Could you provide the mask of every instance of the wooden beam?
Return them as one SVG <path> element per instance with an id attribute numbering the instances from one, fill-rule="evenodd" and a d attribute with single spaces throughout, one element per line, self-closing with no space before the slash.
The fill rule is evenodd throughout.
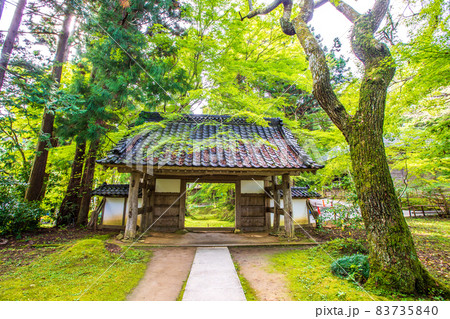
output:
<path id="1" fill-rule="evenodd" d="M 130 178 L 129 192 L 128 199 L 129 208 L 127 222 L 126 224 L 124 238 L 127 239 L 134 239 L 136 236 L 136 232 L 138 212 L 138 202 L 139 186 L 140 182 L 141 174 L 140 172 L 132 172 Z"/>
<path id="2" fill-rule="evenodd" d="M 275 232 L 279 232 L 280 216 L 281 207 L 279 206 L 280 202 L 280 195 L 278 191 L 279 185 L 278 187 L 277 180 L 277 176 L 272 176 L 272 189 L 274 204 L 274 219 L 273 228 Z"/>
<path id="3" fill-rule="evenodd" d="M 282 177 L 283 195 L 284 213 L 285 211 L 284 218 L 284 223 L 286 234 L 288 238 L 294 238 L 293 215 L 292 195 L 291 190 L 291 179 L 289 174 L 283 174 Z"/>
<path id="4" fill-rule="evenodd" d="M 178 224 L 179 229 L 183 229 L 185 228 L 185 224 L 186 198 L 186 182 L 185 180 L 181 180 L 181 185 L 180 192 L 181 196 L 179 200 L 180 200 L 179 207 L 179 226 Z"/>

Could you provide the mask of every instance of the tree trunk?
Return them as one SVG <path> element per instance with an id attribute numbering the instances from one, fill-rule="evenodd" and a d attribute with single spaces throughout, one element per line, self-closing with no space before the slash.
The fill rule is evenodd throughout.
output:
<path id="1" fill-rule="evenodd" d="M 366 230 L 370 254 L 370 276 L 366 285 L 389 291 L 393 289 L 406 293 L 430 293 L 432 288 L 437 288 L 436 282 L 423 267 L 418 258 L 409 228 L 406 222 L 397 197 L 387 162 L 382 136 L 382 131 L 368 125 L 369 119 L 363 121 L 354 121 L 346 135 L 350 148 L 354 179 L 360 207 Z M 383 92 L 374 95 L 383 96 Z"/>
<path id="2" fill-rule="evenodd" d="M 0 0 L 0 21 L 2 16 L 2 15 L 5 3 L 5 0 Z"/>
<path id="3" fill-rule="evenodd" d="M 90 205 L 93 179 L 95 171 L 95 164 L 97 152 L 99 144 L 99 140 L 91 142 L 91 143 L 87 157 L 85 163 L 82 182 L 81 191 L 81 196 L 80 209 L 78 213 L 76 225 L 87 225 L 88 221 L 88 217 Z"/>
<path id="4" fill-rule="evenodd" d="M 39 200 L 43 197 L 44 179 L 48 155 L 48 149 L 51 147 L 50 142 L 53 132 L 54 117 L 54 113 L 46 107 L 44 111 L 38 143 L 36 148 L 36 152 L 31 171 L 25 196 L 26 201 L 35 201 Z M 54 63 L 52 71 L 52 75 L 55 82 L 59 84 L 61 80 L 62 68 L 64 61 L 66 48 L 69 35 L 69 28 L 73 17 L 73 13 L 67 13 L 65 17 L 60 35 Z"/>
<path id="5" fill-rule="evenodd" d="M 15 41 L 17 37 L 19 28 L 21 24 L 22 19 L 24 10 L 28 0 L 19 0 L 16 7 L 13 18 L 4 43 L 2 48 L 0 60 L 0 91 L 1 91 L 3 84 L 5 76 L 11 53 L 12 53 Z"/>
<path id="6" fill-rule="evenodd" d="M 129 208 L 127 221 L 125 230 L 124 239 L 134 239 L 136 236 L 136 231 L 138 212 L 138 200 L 139 186 L 141 174 L 138 172 L 132 172 L 130 178 L 128 201 Z"/>
<path id="7" fill-rule="evenodd" d="M 305 0 L 300 3 L 301 9 L 297 17 L 290 21 L 292 2 L 279 0 L 264 8 L 259 8 L 250 12 L 246 17 L 250 18 L 256 15 L 269 13 L 283 3 L 284 13 L 280 22 L 283 32 L 289 35 L 296 35 L 308 58 L 313 81 L 313 93 L 320 105 L 343 134 L 349 144 L 355 183 L 359 202 L 369 242 L 371 271 L 367 285 L 372 286 L 388 291 L 397 291 L 402 293 L 439 294 L 449 297 L 450 291 L 431 277 L 418 260 L 412 237 L 398 202 L 387 162 L 383 141 L 383 126 L 387 89 L 395 73 L 395 65 L 388 47 L 376 39 L 374 35 L 384 18 L 389 7 L 390 0 L 375 0 L 373 7 L 365 14 L 360 14 L 344 1 L 329 1 L 339 11 L 353 24 L 351 39 L 352 49 L 357 58 L 364 64 L 364 74 L 359 94 L 359 105 L 354 115 L 350 115 L 336 95 L 331 85 L 330 74 L 326 57 L 316 38 L 311 32 L 307 25 L 312 17 L 314 9 L 328 1 Z"/>
<path id="8" fill-rule="evenodd" d="M 83 172 L 83 168 L 86 145 L 85 143 L 77 143 L 74 158 L 72 165 L 72 169 L 70 178 L 66 192 L 66 194 L 61 204 L 58 215 L 57 220 L 57 226 L 75 224 L 79 210 L 81 202 L 80 190 L 81 186 L 81 179 Z"/>

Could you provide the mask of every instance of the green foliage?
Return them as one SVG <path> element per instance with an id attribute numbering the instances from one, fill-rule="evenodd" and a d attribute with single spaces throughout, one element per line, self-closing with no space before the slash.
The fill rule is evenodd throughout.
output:
<path id="1" fill-rule="evenodd" d="M 187 193 L 186 208 L 188 217 L 189 216 L 194 220 L 217 219 L 223 221 L 234 222 L 235 214 L 234 183 L 204 183 L 198 184 L 194 183 L 189 186 Z"/>
<path id="2" fill-rule="evenodd" d="M 333 262 L 331 266 L 331 270 L 333 274 L 339 277 L 348 279 L 350 281 L 355 281 L 361 283 L 366 282 L 369 276 L 370 271 L 369 260 L 367 256 L 358 254 L 355 255 L 344 257 L 337 260 Z"/>
<path id="3" fill-rule="evenodd" d="M 64 300 L 68 301 L 79 300 L 125 300 L 126 296 L 137 283 L 143 275 L 149 258 L 149 252 L 130 249 L 121 257 L 108 251 L 105 247 L 105 241 L 98 239 L 84 239 L 66 247 L 59 252 L 40 258 L 28 265 L 20 267 L 3 277 L 0 289 L 0 300 Z M 108 269 L 113 263 L 113 267 Z"/>
<path id="4" fill-rule="evenodd" d="M 388 140 L 387 154 L 392 164 L 392 168 L 408 171 L 407 186 L 404 196 L 408 193 L 410 197 L 416 197 L 417 193 L 430 199 L 440 196 L 440 201 L 446 200 L 443 193 L 450 181 L 449 159 L 448 154 L 450 136 L 449 129 L 450 122 L 448 84 L 448 76 L 450 69 L 450 58 L 449 54 L 450 46 L 448 39 L 450 35 L 449 21 L 450 17 L 450 5 L 448 1 L 440 0 L 412 1 L 416 14 L 404 17 L 400 17 L 409 33 L 408 41 L 400 42 L 393 47 L 392 51 L 397 63 L 397 75 L 391 90 L 386 111 L 385 129 Z M 405 188 L 403 181 L 397 182 L 399 188 Z"/>
<path id="5" fill-rule="evenodd" d="M 15 195 L 17 194 L 17 182 L 0 176 L 0 236 L 12 235 L 20 237 L 22 233 L 35 230 L 39 227 L 40 218 L 45 215 L 45 211 L 39 207 L 39 203 L 29 203 L 22 200 L 18 200 Z"/>
<path id="6" fill-rule="evenodd" d="M 36 230 L 39 226 L 40 219 L 45 213 L 45 211 L 41 209 L 37 203 L 28 203 L 16 200 L 15 198 L 10 197 L 3 200 L 0 204 L 0 235 L 13 235 L 20 236 L 24 232 Z"/>
<path id="7" fill-rule="evenodd" d="M 315 190 L 341 188 L 348 194 L 354 194 L 349 153 L 346 141 L 312 96 L 312 82 L 307 60 L 296 38 L 286 36 L 279 28 L 280 10 L 259 19 L 239 21 L 239 13 L 248 11 L 247 3 L 240 1 L 212 0 L 146 2 L 141 0 L 128 2 L 99 0 L 87 6 L 75 3 L 73 8 L 78 22 L 75 32 L 71 60 L 63 66 L 61 86 L 56 86 L 51 77 L 52 56 L 19 47 L 12 58 L 8 83 L 0 94 L 0 103 L 3 108 L 0 117 L 0 173 L 20 182 L 14 198 L 22 198 L 33 157 L 44 107 L 55 113 L 55 139 L 44 138 L 58 147 L 50 147 L 47 169 L 46 193 L 41 208 L 56 213 L 67 184 L 76 141 L 101 139 L 99 158 L 124 136 L 144 127 L 138 124 L 131 129 L 141 111 L 164 111 L 172 117 L 202 109 L 204 113 L 246 116 L 259 125 L 264 117 L 280 117 L 292 130 L 300 145 L 317 161 L 327 165 L 316 174 L 305 174 L 294 179 L 297 185 L 309 184 Z M 385 138 L 391 169 L 408 169 L 410 178 L 404 196 L 415 197 L 426 196 L 433 204 L 446 200 L 445 190 L 450 180 L 448 153 L 449 145 L 448 70 L 449 3 L 443 0 L 412 1 L 419 13 L 403 19 L 401 23 L 410 31 L 409 40 L 391 47 L 397 63 L 397 78 L 389 93 L 385 125 Z M 360 84 L 348 70 L 346 57 L 342 56 L 340 40 L 336 39 L 332 49 L 324 48 L 330 68 L 333 87 L 350 114 L 354 114 L 358 106 Z M 61 20 L 48 21 L 35 14 L 26 22 L 31 31 L 48 32 L 27 35 L 27 41 L 38 42 L 54 54 L 56 41 L 53 33 L 59 31 Z M 127 175 L 96 167 L 94 186 L 104 182 L 127 182 Z M 227 213 L 217 219 L 232 221 L 231 205 L 216 202 L 217 209 Z M 62 6 L 47 6 L 50 13 L 62 18 Z M 396 182 L 400 195 L 404 188 L 403 182 Z M 176 142 L 183 144 L 186 139 L 181 135 Z M 337 226 L 343 226 L 347 221 L 343 212 L 342 222 Z M 153 146 L 161 148 L 164 141 Z"/>
<path id="8" fill-rule="evenodd" d="M 339 238 L 327 242 L 321 245 L 320 247 L 328 252 L 333 253 L 337 253 L 341 255 L 362 254 L 368 254 L 368 249 L 364 240 L 356 240 L 352 238 Z"/>

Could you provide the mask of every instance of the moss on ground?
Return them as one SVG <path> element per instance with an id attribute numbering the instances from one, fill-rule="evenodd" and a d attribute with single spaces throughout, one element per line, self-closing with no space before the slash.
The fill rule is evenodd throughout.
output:
<path id="1" fill-rule="evenodd" d="M 211 215 L 211 216 L 207 215 L 204 219 L 193 218 L 188 216 L 185 219 L 185 227 L 235 227 L 235 222 L 233 221 L 226 221 L 220 220 Z"/>
<path id="2" fill-rule="evenodd" d="M 420 217 L 418 218 L 405 218 L 410 228 L 420 261 L 430 273 L 432 275 L 450 288 L 450 220 L 434 217 Z"/>
<path id="3" fill-rule="evenodd" d="M 332 275 L 330 270 L 331 262 L 343 256 L 357 253 L 368 254 L 363 240 L 356 240 L 347 238 L 330 241 L 318 247 L 297 251 L 289 251 L 274 255 L 272 260 L 275 270 L 282 273 L 287 277 L 294 300 L 372 300 L 371 295 L 375 300 L 384 299 L 380 294 L 389 299 L 398 300 L 417 300 L 418 297 L 397 294 L 387 291 L 366 291 L 355 283 Z M 411 230 L 415 244 L 420 260 L 430 273 L 447 286 L 450 284 L 448 254 L 450 250 L 450 220 L 431 217 L 425 218 L 406 218 L 407 222 Z M 438 296 L 429 296 L 420 298 L 435 300 Z"/>
<path id="4" fill-rule="evenodd" d="M 257 298 L 256 292 L 251 286 L 247 279 L 240 273 L 240 268 L 238 264 L 239 263 L 234 262 L 234 265 L 236 270 L 242 287 L 247 301 L 255 301 L 259 300 Z"/>
<path id="5" fill-rule="evenodd" d="M 116 254 L 106 250 L 104 238 L 92 238 L 80 240 L 60 251 L 37 259 L 31 264 L 18 268 L 13 272 L 2 277 L 0 283 L 0 300 L 125 300 L 126 296 L 137 284 L 143 275 L 151 253 L 147 251 L 129 249 L 121 256 L 123 252 Z"/>
<path id="6" fill-rule="evenodd" d="M 383 300 L 385 299 L 366 291 L 355 283 L 335 276 L 331 273 L 330 266 L 333 261 L 341 257 L 339 253 L 324 250 L 319 247 L 315 247 L 307 250 L 289 251 L 274 255 L 271 260 L 276 271 L 283 273 L 288 280 L 293 300 L 322 301 L 345 301 L 350 300 L 354 301 L 369 300 Z"/>

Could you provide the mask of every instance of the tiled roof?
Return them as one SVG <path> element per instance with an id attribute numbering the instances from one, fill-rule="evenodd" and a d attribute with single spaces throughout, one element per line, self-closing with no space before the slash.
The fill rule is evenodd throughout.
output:
<path id="1" fill-rule="evenodd" d="M 292 187 L 291 190 L 292 194 L 292 198 L 318 198 L 322 196 L 318 193 L 314 191 L 310 191 L 309 188 L 310 187 Z M 280 191 L 280 195 L 282 198 L 283 194 L 283 192 L 281 189 Z"/>
<path id="2" fill-rule="evenodd" d="M 108 197 L 128 197 L 129 188 L 129 184 L 107 184 L 105 183 L 103 184 L 92 191 L 91 195 L 94 196 L 94 195 Z M 139 197 L 142 197 L 142 189 L 139 189 Z"/>
<path id="3" fill-rule="evenodd" d="M 140 165 L 159 166 L 225 168 L 261 168 L 284 169 L 316 169 L 324 167 L 316 163 L 301 149 L 289 129 L 285 127 L 280 119 L 274 118 L 266 118 L 268 126 L 264 126 L 248 123 L 245 118 L 234 118 L 224 115 L 183 115 L 175 120 L 166 120 L 158 113 L 144 113 L 140 116 L 150 125 L 144 130 L 134 135 L 124 138 L 108 154 L 106 158 L 100 159 L 98 163 L 112 166 L 121 165 Z"/>

